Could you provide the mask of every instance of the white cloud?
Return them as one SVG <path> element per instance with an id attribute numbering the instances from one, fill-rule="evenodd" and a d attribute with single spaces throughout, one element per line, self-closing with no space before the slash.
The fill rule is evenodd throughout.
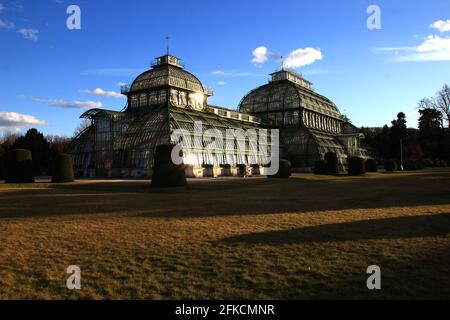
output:
<path id="1" fill-rule="evenodd" d="M 291 52 L 285 60 L 284 65 L 288 68 L 296 68 L 301 67 L 312 64 L 316 61 L 323 59 L 323 55 L 320 49 L 308 48 L 302 49 L 297 49 Z"/>
<path id="2" fill-rule="evenodd" d="M 0 4 L 0 13 L 4 11 L 5 8 L 3 4 L 1 2 Z"/>
<path id="3" fill-rule="evenodd" d="M 262 46 L 255 48 L 252 52 L 253 56 L 252 63 L 257 65 L 262 64 L 268 60 L 269 58 L 270 53 L 268 51 L 267 47 L 263 46 Z"/>
<path id="4" fill-rule="evenodd" d="M 103 89 L 99 88 L 97 88 L 93 90 L 80 90 L 81 93 L 91 94 L 92 95 L 105 97 L 120 98 L 124 98 L 125 96 L 121 94 L 114 91 L 107 91 Z"/>
<path id="5" fill-rule="evenodd" d="M 430 28 L 433 28 L 438 30 L 442 33 L 445 32 L 449 32 L 450 30 L 450 20 L 445 20 L 447 21 L 442 20 L 438 20 L 430 25 Z"/>
<path id="6" fill-rule="evenodd" d="M 375 48 L 373 51 L 376 53 L 395 53 L 390 59 L 396 62 L 409 62 L 432 61 L 450 61 L 450 37 L 441 37 L 437 35 L 430 35 L 419 45 L 415 47 L 395 47 Z"/>
<path id="7" fill-rule="evenodd" d="M 450 38 L 442 38 L 439 36 L 435 35 L 431 35 L 426 38 L 426 39 L 422 44 L 417 47 L 417 51 L 420 52 L 446 51 L 450 54 Z"/>
<path id="8" fill-rule="evenodd" d="M 10 29 L 14 28 L 15 24 L 7 20 L 4 20 L 0 19 L 0 29 L 4 28 L 5 29 Z"/>
<path id="9" fill-rule="evenodd" d="M 23 29 L 19 29 L 17 32 L 21 34 L 23 37 L 24 38 L 28 40 L 37 41 L 38 39 L 39 30 L 35 29 L 29 29 L 21 28 Z"/>
<path id="10" fill-rule="evenodd" d="M 225 72 L 221 70 L 218 70 L 211 73 L 213 75 L 224 75 L 225 73 Z"/>
<path id="11" fill-rule="evenodd" d="M 45 125 L 45 121 L 37 119 L 37 118 L 31 115 L 27 115 L 14 112 L 0 112 L 0 131 L 17 131 L 21 128 L 32 126 L 38 126 Z"/>
<path id="12" fill-rule="evenodd" d="M 305 66 L 313 63 L 318 60 L 322 60 L 323 55 L 320 49 L 308 48 L 299 48 L 289 53 L 287 57 L 284 58 L 284 66 L 291 68 L 296 68 Z M 272 53 L 264 45 L 256 48 L 252 51 L 253 57 L 252 62 L 256 65 L 260 65 L 264 63 L 268 60 L 282 61 L 280 60 L 282 59 L 281 55 L 277 55 Z"/>
<path id="13" fill-rule="evenodd" d="M 89 108 L 100 108 L 104 105 L 100 102 L 90 101 L 80 101 L 68 102 L 64 100 L 60 99 L 47 99 L 33 98 L 34 101 L 54 107 L 58 107 L 68 109 Z"/>
<path id="14" fill-rule="evenodd" d="M 220 81 L 216 83 L 219 85 L 227 85 L 228 83 L 224 81 Z"/>

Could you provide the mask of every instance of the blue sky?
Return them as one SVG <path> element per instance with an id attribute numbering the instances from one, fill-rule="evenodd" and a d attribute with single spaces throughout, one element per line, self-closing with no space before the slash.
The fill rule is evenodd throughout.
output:
<path id="1" fill-rule="evenodd" d="M 252 89 L 267 82 L 269 73 L 280 68 L 280 61 L 271 58 L 278 55 L 292 58 L 293 66 L 314 84 L 316 91 L 328 97 L 358 126 L 381 126 L 389 123 L 400 110 L 407 114 L 409 126 L 417 126 L 417 101 L 433 94 L 450 80 L 450 0 L 332 1 L 325 0 L 307 1 L 193 0 L 187 1 L 109 0 L 0 0 L 0 131 L 15 131 L 35 127 L 47 134 L 71 135 L 80 121 L 78 116 L 91 107 L 121 110 L 127 101 L 115 93 L 120 91 L 119 83 L 131 83 L 136 76 L 147 69 L 153 58 L 165 52 L 165 36 L 170 36 L 170 52 L 181 58 L 188 70 L 198 76 L 204 85 L 214 89 L 215 95 L 208 102 L 235 109 L 244 95 Z M 67 7 L 73 3 L 81 8 L 81 30 L 69 30 L 66 25 Z M 373 4 L 379 6 L 381 13 L 381 29 L 367 29 L 367 7 Z M 255 63 L 253 51 L 262 46 L 264 55 Z"/>

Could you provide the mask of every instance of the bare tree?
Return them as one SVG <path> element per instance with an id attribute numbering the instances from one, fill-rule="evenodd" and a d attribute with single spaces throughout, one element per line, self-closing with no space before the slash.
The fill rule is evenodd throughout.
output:
<path id="1" fill-rule="evenodd" d="M 445 120 L 447 121 L 447 124 L 450 128 L 450 88 L 446 83 L 441 90 L 437 92 L 435 97 L 422 99 L 419 103 L 419 109 L 426 109 L 428 108 L 436 110 L 440 112 Z"/>
<path id="2" fill-rule="evenodd" d="M 1 135 L 0 136 L 0 152 L 7 152 L 12 146 L 16 140 L 20 135 L 20 134 L 8 132 L 6 132 Z"/>
<path id="3" fill-rule="evenodd" d="M 447 121 L 447 123 L 450 128 L 450 88 L 446 83 L 438 93 L 438 96 L 437 101 L 438 99 L 437 105 L 437 109 L 443 114 Z"/>
<path id="4" fill-rule="evenodd" d="M 85 119 L 83 119 L 81 123 L 77 126 L 74 132 L 73 137 L 76 137 L 91 125 L 91 122 L 89 120 Z"/>

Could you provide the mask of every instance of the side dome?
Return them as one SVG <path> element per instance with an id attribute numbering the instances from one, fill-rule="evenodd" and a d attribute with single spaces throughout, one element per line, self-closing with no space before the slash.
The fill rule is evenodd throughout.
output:
<path id="1" fill-rule="evenodd" d="M 337 119 L 341 120 L 341 115 L 335 104 L 330 100 L 314 91 L 310 82 L 301 77 L 301 75 L 290 70 L 282 70 L 272 74 L 272 80 L 268 83 L 253 90 L 246 95 L 240 103 L 239 108 L 240 112 L 248 113 L 257 115 L 294 109 L 302 108 L 308 110 Z"/>

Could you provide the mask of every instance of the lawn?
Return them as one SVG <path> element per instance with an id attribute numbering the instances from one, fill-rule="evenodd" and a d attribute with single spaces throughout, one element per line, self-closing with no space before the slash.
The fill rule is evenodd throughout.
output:
<path id="1" fill-rule="evenodd" d="M 0 182 L 0 299 L 211 299 L 311 299 L 450 298 L 450 168 L 436 168 L 416 172 L 389 174 L 384 173 L 370 174 L 363 177 L 320 177 L 301 173 L 288 180 L 268 179 L 226 179 L 190 181 L 190 186 L 183 188 L 153 190 L 146 181 L 81 181 L 71 184 L 36 183 L 29 185 L 7 185 Z M 80 265 L 82 277 L 82 290 L 71 291 L 66 288 L 66 268 L 70 265 Z M 368 265 L 379 265 L 382 273 L 382 291 L 369 291 L 366 286 Z"/>

